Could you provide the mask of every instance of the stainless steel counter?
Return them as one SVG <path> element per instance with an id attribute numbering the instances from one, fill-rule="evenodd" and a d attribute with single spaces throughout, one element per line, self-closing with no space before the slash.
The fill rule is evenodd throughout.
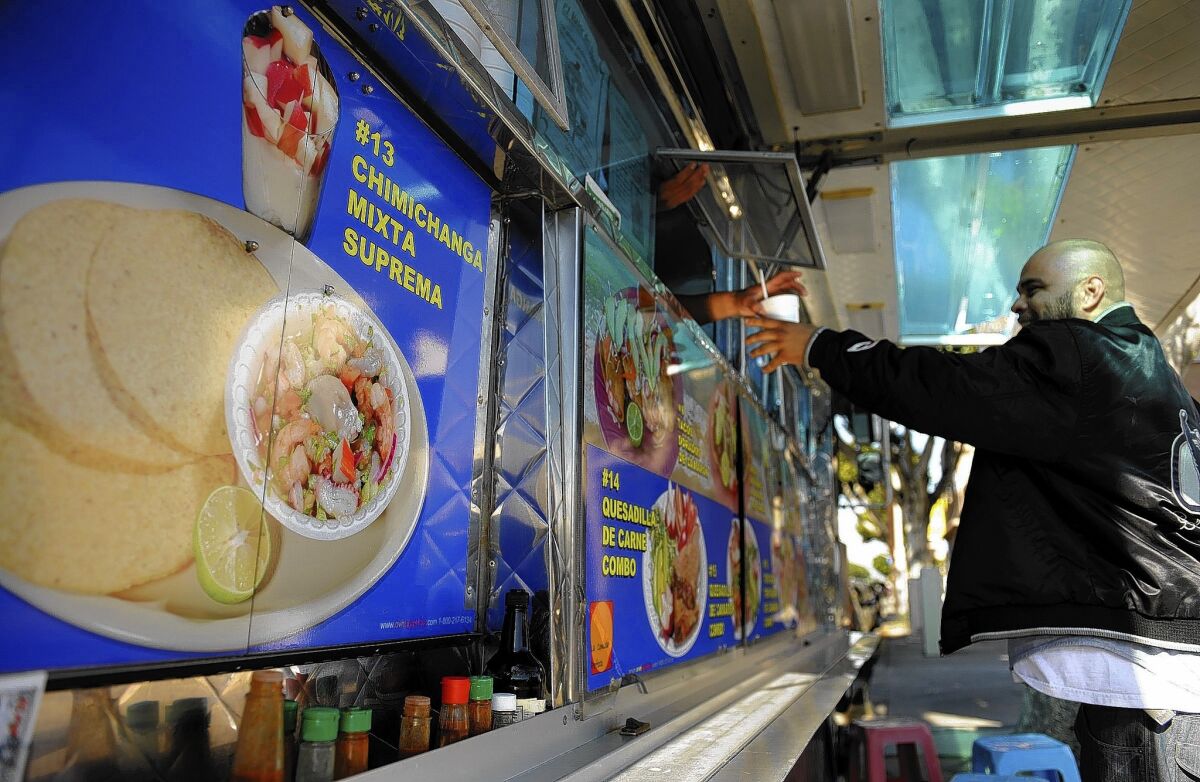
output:
<path id="1" fill-rule="evenodd" d="M 720 779 L 783 780 L 820 726 L 826 720 L 878 643 L 877 637 L 839 633 L 816 634 L 804 640 L 778 638 L 658 675 L 646 681 L 644 693 L 636 686 L 627 686 L 611 697 L 551 711 L 529 721 L 362 775 L 363 780 L 435 779 L 506 780 L 525 782 L 667 779 L 674 782 Z M 651 729 L 639 737 L 623 737 L 617 732 L 628 716 L 651 724 Z"/>

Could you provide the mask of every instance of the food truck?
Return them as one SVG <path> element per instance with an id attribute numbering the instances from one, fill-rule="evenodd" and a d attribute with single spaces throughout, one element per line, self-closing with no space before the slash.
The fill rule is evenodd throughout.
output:
<path id="1" fill-rule="evenodd" d="M 742 321 L 696 322 L 693 297 L 745 290 L 780 270 L 822 272 L 828 260 L 811 201 L 833 157 L 738 136 L 740 116 L 705 116 L 697 91 L 763 90 L 721 70 L 747 54 L 683 57 L 680 40 L 736 46 L 742 32 L 729 8 L 677 20 L 638 0 L 351 0 L 64 3 L 9 3 L 0 10 L 8 115 L 0 131 L 0 280 L 4 517 L 0 524 L 0 695 L 12 737 L 0 756 L 4 779 L 284 779 L 284 770 L 249 773 L 249 735 L 281 734 L 290 764 L 323 761 L 326 709 L 334 709 L 339 774 L 382 779 L 606 779 L 625 774 L 833 779 L 834 711 L 878 641 L 846 630 L 844 548 L 838 546 L 832 393 L 812 372 L 792 366 L 770 376 L 746 351 Z M 487 728 L 468 738 L 457 709 L 487 700 L 455 679 L 488 675 L 486 694 L 525 687 L 513 704 L 493 696 Z M 664 205 L 662 187 L 690 175 L 704 181 L 683 203 Z M 341 741 L 365 733 L 368 750 L 353 767 Z"/>

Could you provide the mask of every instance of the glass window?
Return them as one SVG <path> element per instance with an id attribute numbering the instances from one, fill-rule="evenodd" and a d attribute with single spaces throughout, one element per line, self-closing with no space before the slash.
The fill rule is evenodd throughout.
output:
<path id="1" fill-rule="evenodd" d="M 571 126 L 565 97 L 553 0 L 428 0 L 430 5 L 462 43 L 489 73 L 502 94 L 510 100 L 514 100 L 516 81 L 518 76 L 554 123 L 564 131 Z"/>
<path id="2" fill-rule="evenodd" d="M 1003 341 L 1016 323 L 1009 312 L 1019 271 L 1031 253 L 1046 242 L 1074 154 L 1074 146 L 1065 146 L 906 161 L 891 165 L 895 263 L 897 269 L 901 341 L 906 343 L 977 344 Z"/>
<path id="3" fill-rule="evenodd" d="M 803 177 L 794 155 L 786 153 L 723 150 L 661 149 L 656 154 L 679 170 L 692 161 L 710 165 L 709 186 L 700 191 L 690 204 L 702 222 L 713 227 L 714 238 L 722 244 L 720 251 L 732 257 L 824 269 L 825 259 L 815 227 Z M 733 244 L 726 241 L 736 235 L 741 240 Z"/>
<path id="4" fill-rule="evenodd" d="M 926 124 L 988 116 L 1094 106 L 1132 0 L 882 0 L 882 13 L 887 102 L 890 126 Z"/>

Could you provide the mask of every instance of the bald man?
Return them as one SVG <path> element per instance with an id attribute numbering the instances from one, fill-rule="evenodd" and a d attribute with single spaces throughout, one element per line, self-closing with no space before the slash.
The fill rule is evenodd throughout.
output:
<path id="1" fill-rule="evenodd" d="M 980 640 L 1008 639 L 1013 674 L 1043 693 L 1082 703 L 1076 724 L 1083 780 L 1200 780 L 1200 457 L 1200 415 L 1150 329 L 1140 322 L 1126 301 L 1121 266 L 1107 246 L 1086 239 L 1052 243 L 1034 253 L 1022 269 L 1013 308 L 1023 328 L 1004 345 L 964 357 L 926 348 L 903 348 L 859 334 L 759 319 L 745 321 L 762 330 L 748 338 L 752 356 L 772 355 L 766 370 L 805 362 L 853 403 L 913 429 L 977 446 L 950 568 L 940 634 L 943 655 Z"/>

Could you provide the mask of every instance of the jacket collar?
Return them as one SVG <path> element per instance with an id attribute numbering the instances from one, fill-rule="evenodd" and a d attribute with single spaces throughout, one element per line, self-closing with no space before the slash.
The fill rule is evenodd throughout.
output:
<path id="1" fill-rule="evenodd" d="M 1110 327 L 1120 327 L 1141 325 L 1131 304 L 1127 302 L 1120 302 L 1108 308 L 1095 322 Z"/>

